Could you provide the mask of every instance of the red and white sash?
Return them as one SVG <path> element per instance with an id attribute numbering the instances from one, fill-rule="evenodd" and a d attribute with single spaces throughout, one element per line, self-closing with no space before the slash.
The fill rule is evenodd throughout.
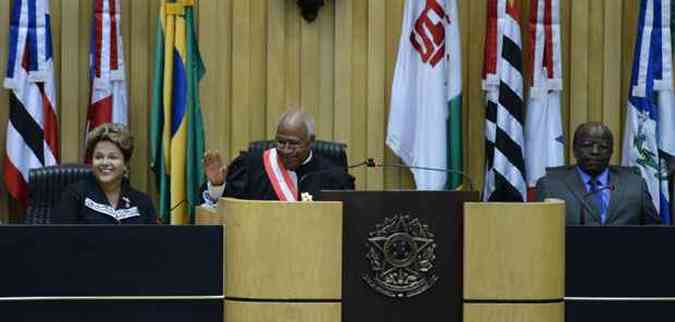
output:
<path id="1" fill-rule="evenodd" d="M 298 199 L 297 176 L 295 172 L 287 170 L 281 161 L 275 148 L 272 148 L 265 151 L 263 155 L 263 162 L 267 176 L 271 183 L 277 196 L 280 201 L 297 201 Z"/>

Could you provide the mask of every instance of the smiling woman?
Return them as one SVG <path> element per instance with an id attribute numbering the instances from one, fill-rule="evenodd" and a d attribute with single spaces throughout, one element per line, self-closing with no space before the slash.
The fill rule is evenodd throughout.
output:
<path id="1" fill-rule="evenodd" d="M 54 210 L 55 223 L 130 224 L 147 224 L 156 223 L 157 219 L 151 199 L 145 194 L 130 187 L 129 182 L 126 177 L 128 173 L 128 165 L 133 152 L 133 139 L 125 126 L 120 124 L 106 123 L 92 130 L 87 137 L 86 150 L 86 159 L 91 161 L 93 178 L 88 178 L 67 187 L 59 203 Z"/>

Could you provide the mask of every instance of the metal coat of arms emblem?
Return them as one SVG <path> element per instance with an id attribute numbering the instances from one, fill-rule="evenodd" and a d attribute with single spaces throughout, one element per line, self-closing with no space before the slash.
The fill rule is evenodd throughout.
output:
<path id="1" fill-rule="evenodd" d="M 429 231 L 429 227 L 410 215 L 396 215 L 391 218 L 385 218 L 384 223 L 376 225 L 376 230 L 370 233 L 366 244 L 367 250 L 366 258 L 370 265 L 370 273 L 362 275 L 363 280 L 374 290 L 386 296 L 394 298 L 412 297 L 422 293 L 431 288 L 439 278 L 434 265 L 436 244 L 434 240 L 434 235 Z"/>

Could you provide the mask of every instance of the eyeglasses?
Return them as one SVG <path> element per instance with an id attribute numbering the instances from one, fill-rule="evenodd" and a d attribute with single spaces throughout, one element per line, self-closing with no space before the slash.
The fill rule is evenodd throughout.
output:
<path id="1" fill-rule="evenodd" d="M 287 149 L 294 150 L 298 149 L 302 146 L 304 142 L 300 140 L 275 139 L 275 146 L 277 149 L 281 149 L 285 148 Z"/>

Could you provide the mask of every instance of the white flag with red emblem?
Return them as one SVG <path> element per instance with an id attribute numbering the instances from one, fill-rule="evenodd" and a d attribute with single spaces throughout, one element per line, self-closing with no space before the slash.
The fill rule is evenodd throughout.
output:
<path id="1" fill-rule="evenodd" d="M 462 171 L 461 104 L 461 63 L 458 14 L 456 0 L 436 0 L 418 1 L 410 0 L 406 3 L 393 85 L 386 143 L 408 166 Z M 460 182 L 460 176 L 447 176 L 445 171 L 430 171 L 422 169 L 412 169 L 417 188 L 424 190 L 437 190 L 456 187 Z"/>

